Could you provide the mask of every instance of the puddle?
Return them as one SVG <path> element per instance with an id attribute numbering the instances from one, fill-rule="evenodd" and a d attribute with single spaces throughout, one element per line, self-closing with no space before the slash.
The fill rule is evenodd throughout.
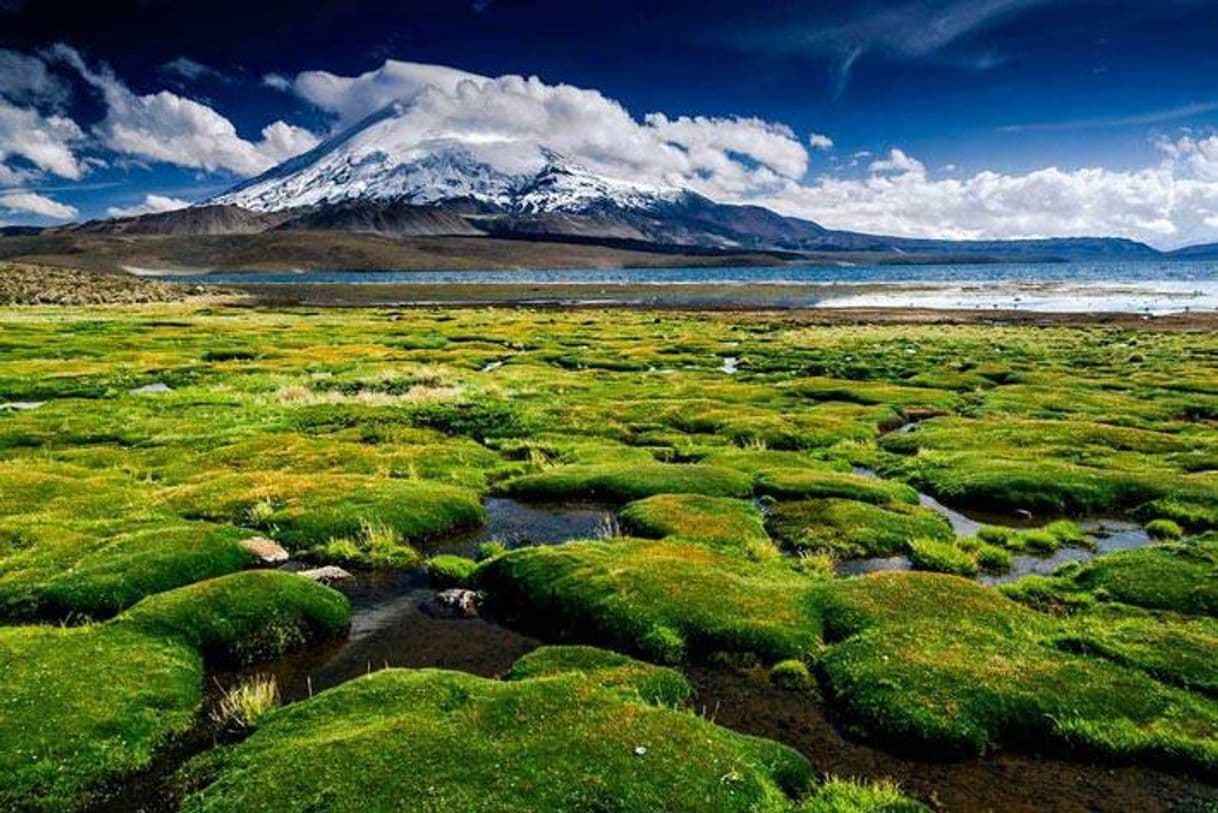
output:
<path id="1" fill-rule="evenodd" d="M 1028 575 L 1047 575 L 1068 562 L 1085 561 L 1100 555 L 1117 551 L 1135 549 L 1151 544 L 1149 536 L 1140 525 L 1118 519 L 1094 518 L 1081 521 L 1079 526 L 1093 538 L 1095 545 L 1089 548 L 1063 547 L 1048 556 L 1013 555 L 1011 569 L 1005 573 L 993 575 L 982 574 L 976 578 L 981 584 L 994 585 L 1011 582 Z M 919 504 L 944 516 L 950 524 L 957 537 L 975 536 L 983 525 L 997 525 L 1020 528 L 1038 527 L 1054 518 L 1029 519 L 990 513 L 967 516 L 944 505 L 929 495 L 918 492 Z M 911 570 L 912 564 L 906 556 L 846 560 L 839 563 L 836 573 L 841 576 L 852 576 L 878 572 Z M 862 467 L 854 467 L 854 474 L 878 479 L 876 471 Z"/>
<path id="2" fill-rule="evenodd" d="M 128 390 L 129 394 L 151 394 L 172 392 L 172 388 L 163 382 L 156 382 L 134 388 Z"/>
<path id="3" fill-rule="evenodd" d="M 957 536 L 967 537 L 976 535 L 979 530 L 983 527 L 983 523 L 968 517 L 944 505 L 929 495 L 919 492 L 918 496 L 919 504 L 923 507 L 935 511 L 946 518 Z"/>
<path id="4" fill-rule="evenodd" d="M 994 517 L 978 518 L 974 519 L 944 505 L 930 495 L 918 492 L 918 499 L 921 506 L 934 511 L 946 518 L 957 536 L 975 536 L 983 525 L 990 524 L 1017 525 L 1023 523 L 1017 518 L 1001 518 Z M 878 473 L 868 467 L 853 467 L 853 473 L 860 476 L 876 479 L 880 479 Z M 917 424 L 911 423 L 904 426 L 914 426 Z"/>
<path id="5" fill-rule="evenodd" d="M 1020 555 L 1014 557 L 1011 571 L 1003 574 L 979 576 L 977 580 L 984 584 L 995 585 L 1014 581 L 1026 575 L 1047 575 L 1068 562 L 1085 561 L 1107 553 L 1144 547 L 1152 543 L 1150 537 L 1139 524 L 1117 520 L 1105 519 L 1085 521 L 1079 524 L 1082 529 L 1092 535 L 1095 542 L 1094 548 L 1063 547 L 1047 557 Z"/>
<path id="6" fill-rule="evenodd" d="M 485 373 L 491 372 L 503 366 L 504 362 L 502 361 L 493 361 L 488 363 L 483 368 L 479 371 Z"/>
<path id="7" fill-rule="evenodd" d="M 557 544 L 573 539 L 599 539 L 618 535 L 616 515 L 611 507 L 594 503 L 526 503 L 507 498 L 488 497 L 483 501 L 487 514 L 486 524 L 469 532 L 433 541 L 423 546 L 425 554 L 449 553 L 471 557 L 476 555 L 481 544 L 490 541 L 498 541 L 510 548 L 542 544 Z"/>
<path id="8" fill-rule="evenodd" d="M 241 678 L 259 673 L 275 676 L 284 702 L 293 702 L 356 677 L 387 667 L 454 669 L 488 677 L 501 675 L 520 657 L 541 644 L 537 640 L 504 627 L 487 610 L 472 618 L 449 618 L 434 611 L 432 602 L 435 592 L 430 588 L 426 572 L 418 570 L 403 572 L 362 572 L 336 587 L 352 601 L 351 631 L 346 639 L 311 648 L 240 670 L 213 674 L 218 685 L 231 686 Z"/>
<path id="9" fill-rule="evenodd" d="M 283 700 L 287 703 L 377 669 L 390 667 L 454 669 L 488 677 L 500 675 L 520 657 L 540 644 L 536 639 L 510 630 L 485 608 L 474 618 L 448 618 L 433 607 L 434 592 L 424 569 L 408 571 L 363 571 L 334 586 L 350 598 L 353 611 L 349 635 L 343 640 L 316 647 L 235 673 L 215 675 L 224 686 L 247 674 L 270 674 L 276 676 Z M 447 553 L 475 557 L 482 542 L 498 541 L 510 548 L 559 543 L 578 538 L 600 538 L 616 534 L 616 516 L 610 508 L 595 504 L 540 504 L 493 497 L 486 499 L 487 523 L 482 528 L 432 542 L 424 547 L 425 554 Z"/>
<path id="10" fill-rule="evenodd" d="M 832 725 L 823 706 L 813 696 L 774 688 L 760 675 L 697 666 L 687 672 L 697 689 L 695 707 L 707 717 L 734 730 L 783 742 L 801 752 L 821 774 L 874 780 L 889 778 L 899 783 L 902 789 L 943 811 L 998 811 L 1016 813 L 1051 810 L 1060 813 L 1193 810 L 1211 809 L 1218 800 L 1217 788 L 1182 777 L 1138 767 L 1108 767 L 1024 754 L 1003 753 L 957 762 L 926 761 L 895 755 L 846 738 Z"/>
<path id="11" fill-rule="evenodd" d="M 884 557 L 844 560 L 838 563 L 836 570 L 837 575 L 844 577 L 862 575 L 881 572 L 908 571 L 912 569 L 912 562 L 905 556 L 896 556 L 894 557 Z"/>
<path id="12" fill-rule="evenodd" d="M 723 358 L 722 364 L 718 369 L 722 372 L 729 375 L 735 374 L 738 370 L 738 357 L 732 356 L 728 356 Z"/>

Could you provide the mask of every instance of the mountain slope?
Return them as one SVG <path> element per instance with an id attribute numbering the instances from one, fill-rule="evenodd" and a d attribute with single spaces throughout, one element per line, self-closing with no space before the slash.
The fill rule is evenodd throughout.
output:
<path id="1" fill-rule="evenodd" d="M 294 214 L 271 227 L 290 230 L 331 229 L 387 235 L 489 235 L 540 240 L 553 239 L 607 240 L 709 249 L 814 252 L 852 252 L 1032 260 L 1151 259 L 1162 255 L 1135 241 L 1081 238 L 1052 240 L 963 242 L 898 238 L 829 230 L 815 223 L 781 215 L 758 206 L 720 204 L 688 190 L 650 185 L 597 175 L 539 144 L 454 136 L 418 130 L 408 106 L 390 105 L 313 149 L 231 189 L 207 203 L 269 215 L 290 211 Z"/>
<path id="2" fill-rule="evenodd" d="M 277 226 L 293 217 L 292 211 L 257 212 L 226 204 L 222 205 L 202 205 L 171 211 L 118 219 L 91 221 L 70 228 L 74 231 L 97 234 L 162 236 L 242 234 L 257 234 Z"/>

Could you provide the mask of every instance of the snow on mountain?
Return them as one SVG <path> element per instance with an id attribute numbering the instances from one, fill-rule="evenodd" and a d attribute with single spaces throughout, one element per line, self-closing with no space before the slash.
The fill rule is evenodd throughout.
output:
<path id="1" fill-rule="evenodd" d="M 340 135 L 206 202 L 210 204 L 229 204 L 255 211 L 268 212 L 306 206 L 329 205 L 357 200 L 392 201 L 420 205 L 470 201 L 500 211 L 517 214 L 582 213 L 607 207 L 642 209 L 681 199 L 685 191 L 608 178 L 589 172 L 543 146 L 534 143 L 420 131 L 413 124 L 409 110 L 392 104 Z"/>

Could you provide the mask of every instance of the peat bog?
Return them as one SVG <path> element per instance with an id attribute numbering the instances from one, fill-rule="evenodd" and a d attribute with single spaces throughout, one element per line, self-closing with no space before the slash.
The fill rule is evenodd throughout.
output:
<path id="1" fill-rule="evenodd" d="M 0 455 L 0 808 L 19 809 L 355 810 L 413 804 L 429 810 L 662 809 L 812 811 L 947 809 L 1213 809 L 1218 795 L 1218 341 L 1212 332 L 1130 324 L 809 324 L 777 314 L 474 309 L 275 310 L 192 302 L 127 308 L 5 308 L 0 314 L 0 405 Z M 247 718 L 217 720 L 218 700 L 271 675 L 278 704 L 248 695 Z M 289 551 L 289 563 L 260 564 L 241 542 L 260 535 Z M 291 571 L 336 564 L 353 575 L 327 588 Z M 475 590 L 476 612 L 444 604 L 437 590 Z"/>

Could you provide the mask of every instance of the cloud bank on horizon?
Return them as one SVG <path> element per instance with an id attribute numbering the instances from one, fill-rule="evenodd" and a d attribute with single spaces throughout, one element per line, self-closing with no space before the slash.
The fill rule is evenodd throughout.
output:
<path id="1" fill-rule="evenodd" d="M 783 123 L 745 116 L 633 115 L 624 105 L 596 90 L 514 75 L 488 77 L 446 66 L 388 60 L 372 71 L 347 76 L 319 70 L 264 76 L 264 85 L 295 96 L 326 116 L 329 128 L 323 133 L 279 119 L 266 123 L 255 138 L 242 136 L 231 120 L 206 102 L 169 89 L 140 95 L 104 64 L 95 65 L 69 46 L 61 43 L 34 55 L 0 49 L 0 211 L 62 221 L 77 218 L 78 210 L 31 186 L 53 179 L 82 183 L 93 169 L 105 163 L 165 164 L 191 169 L 203 176 L 250 177 L 305 151 L 387 105 L 398 105 L 399 118 L 383 150 L 424 150 L 428 141 L 457 140 L 489 163 L 502 166 L 535 161 L 543 148 L 565 155 L 594 172 L 636 182 L 691 189 L 721 202 L 757 204 L 839 229 L 906 236 L 959 239 L 1122 236 L 1165 247 L 1218 240 L 1218 135 L 1182 134 L 1157 140 L 1158 162 L 1135 169 L 1045 167 L 1020 174 L 984 171 L 957 178 L 951 171 L 933 171 L 898 145 L 862 164 L 862 171 L 848 178 L 831 171 L 825 156 L 834 152 L 833 131 L 798 133 Z M 188 204 L 184 195 L 148 194 L 140 205 L 107 207 L 109 217 L 168 210 Z M 97 98 L 103 112 L 96 121 L 78 122 L 64 112 L 75 83 Z M 165 71 L 177 77 L 205 75 L 207 67 L 184 59 Z M 1009 4 L 990 3 L 992 14 L 1003 14 Z"/>

